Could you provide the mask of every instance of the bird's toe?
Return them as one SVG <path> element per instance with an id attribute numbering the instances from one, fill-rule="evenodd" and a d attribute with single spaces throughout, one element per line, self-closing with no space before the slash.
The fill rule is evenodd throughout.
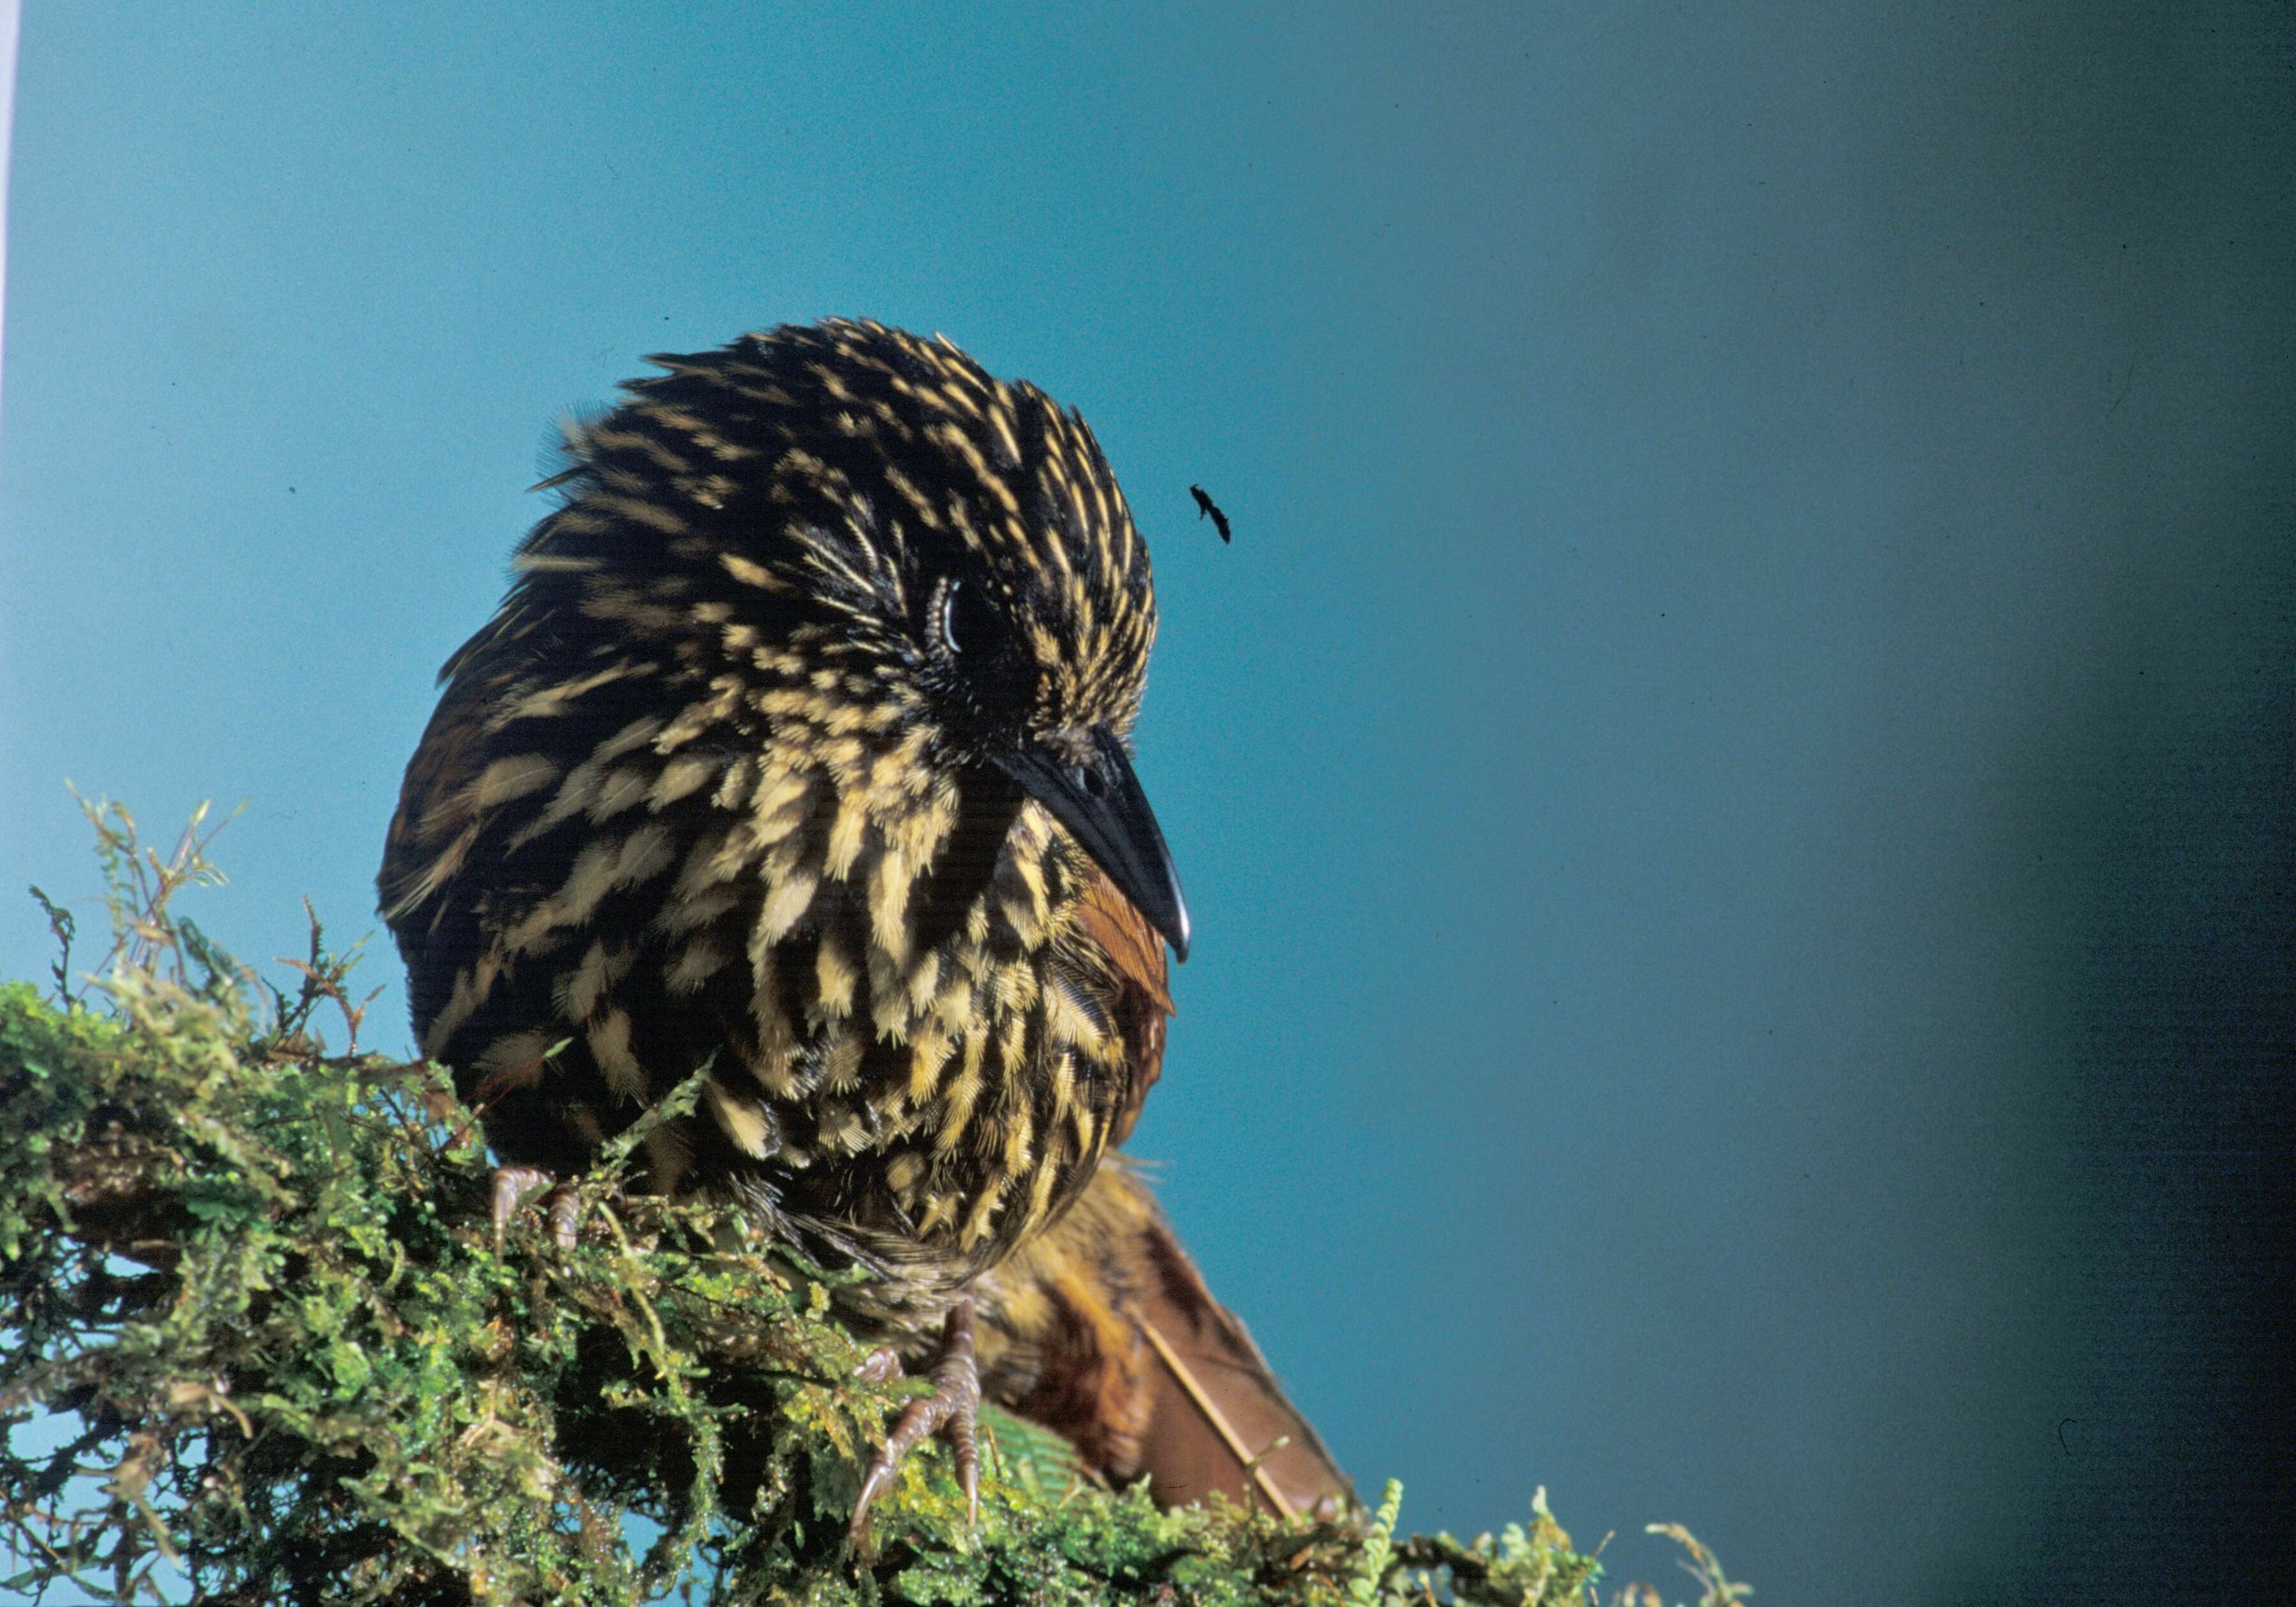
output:
<path id="1" fill-rule="evenodd" d="M 870 1467 L 855 1505 L 849 1532 L 856 1544 L 866 1534 L 869 1510 L 892 1482 L 903 1460 L 927 1439 L 938 1435 L 950 1443 L 959 1485 L 966 1496 L 969 1521 L 978 1520 L 979 1462 L 977 1418 L 981 1398 L 973 1341 L 973 1304 L 968 1296 L 952 1307 L 946 1320 L 939 1353 L 929 1374 L 934 1386 L 932 1393 L 908 1404 Z M 898 1360 L 882 1349 L 865 1360 L 857 1374 L 880 1379 L 900 1375 Z M 880 1358 L 890 1358 L 890 1372 Z"/>
<path id="2" fill-rule="evenodd" d="M 578 1242 L 580 1210 L 580 1199 L 573 1189 L 561 1184 L 554 1174 L 545 1168 L 523 1166 L 497 1167 L 494 1171 L 491 1211 L 492 1230 L 498 1247 L 511 1219 L 526 1197 L 542 1191 L 554 1242 L 561 1249 L 572 1249 Z"/>

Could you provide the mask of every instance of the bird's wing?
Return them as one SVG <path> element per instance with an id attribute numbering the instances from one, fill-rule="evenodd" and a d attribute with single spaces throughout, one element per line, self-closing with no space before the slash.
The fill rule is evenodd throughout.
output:
<path id="1" fill-rule="evenodd" d="M 1168 988 L 1164 940 L 1106 876 L 1095 871 L 1086 883 L 1077 919 L 1083 933 L 1106 955 L 1115 988 L 1115 1014 L 1130 1052 L 1133 1077 L 1129 1101 L 1113 1115 L 1109 1144 L 1111 1150 L 1128 1140 L 1149 1091 L 1160 1077 L 1166 1037 L 1166 1019 L 1175 1012 Z"/>
<path id="2" fill-rule="evenodd" d="M 445 689 L 405 774 L 399 800 L 388 831 L 385 857 L 378 879 L 383 914 L 404 945 L 419 933 L 418 913 L 458 871 L 484 823 L 486 810 L 476 783 L 492 755 L 487 737 L 488 715 L 514 678 L 515 661 L 501 651 L 524 622 L 523 610 L 511 601 L 449 658 L 438 676 Z"/>

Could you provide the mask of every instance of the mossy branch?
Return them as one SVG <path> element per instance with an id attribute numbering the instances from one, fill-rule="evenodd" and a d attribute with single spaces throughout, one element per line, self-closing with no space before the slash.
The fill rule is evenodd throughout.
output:
<path id="1" fill-rule="evenodd" d="M 939 1460 L 914 1461 L 877 1512 L 864 1554 L 843 1536 L 863 1464 L 899 1389 L 854 1382 L 861 1349 L 830 1319 L 826 1282 L 732 1210 L 621 1195 L 613 1158 L 578 1185 L 596 1233 L 561 1251 L 529 1216 L 497 1243 L 488 1223 L 489 1171 L 474 1119 L 439 1070 L 359 1053 L 350 955 L 328 952 L 316 921 L 291 988 L 263 984 L 169 907 L 184 888 L 217 881 L 199 818 L 166 858 L 141 847 L 126 810 L 94 805 L 116 940 L 99 977 L 75 986 L 68 968 L 72 915 L 38 894 L 62 948 L 52 999 L 29 983 L 0 984 L 0 1596 L 35 1600 L 61 1587 L 95 1601 L 487 1603 L 801 1602 L 828 1607 L 1118 1603 L 1349 1607 L 1443 1600 L 1521 1607 L 1591 1601 L 1597 1570 L 1538 1504 L 1531 1526 L 1464 1546 L 1446 1536 L 1393 1540 L 1395 1490 L 1376 1521 L 1291 1522 L 1222 1504 L 1171 1512 L 1083 1479 L 1054 1436 L 992 1413 L 990 1467 L 977 1528 Z M 1742 1593 L 1686 1535 L 1714 1607 Z M 331 1053 L 318 1018 L 332 1011 L 347 1036 Z"/>

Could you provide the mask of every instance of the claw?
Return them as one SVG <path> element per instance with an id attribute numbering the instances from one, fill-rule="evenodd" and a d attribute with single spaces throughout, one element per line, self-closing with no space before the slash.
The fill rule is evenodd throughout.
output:
<path id="1" fill-rule="evenodd" d="M 951 1307 L 946 1318 L 939 1352 L 930 1374 L 935 1387 L 932 1394 L 910 1403 L 873 1464 L 857 1500 L 849 1532 L 857 1545 L 866 1532 L 868 1510 L 891 1482 L 904 1457 L 928 1437 L 937 1434 L 949 1440 L 958 1479 L 967 1500 L 969 1522 L 978 1522 L 979 1464 L 976 1417 L 981 1398 L 973 1343 L 973 1302 L 964 1296 Z M 898 1359 L 882 1349 L 863 1361 L 859 1375 L 880 1380 L 899 1376 Z"/>
<path id="2" fill-rule="evenodd" d="M 554 1241 L 560 1249 L 570 1250 L 578 1243 L 580 1201 L 575 1192 L 558 1184 L 554 1175 L 540 1168 L 521 1167 L 498 1167 L 494 1173 L 492 1223 L 496 1245 L 500 1245 L 507 1226 L 523 1197 L 537 1189 L 548 1190 L 545 1197 Z"/>

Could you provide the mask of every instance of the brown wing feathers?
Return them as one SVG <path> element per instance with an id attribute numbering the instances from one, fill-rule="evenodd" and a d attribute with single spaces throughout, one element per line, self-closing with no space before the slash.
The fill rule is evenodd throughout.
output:
<path id="1" fill-rule="evenodd" d="M 1128 1140 L 1148 1092 L 1160 1078 L 1168 1017 L 1176 1012 L 1168 988 L 1166 951 L 1162 939 L 1106 877 L 1096 873 L 1086 881 L 1078 911 L 1078 926 L 1106 955 L 1111 966 L 1116 1014 L 1129 1046 L 1134 1072 L 1132 1101 L 1114 1115 L 1109 1146 L 1113 1149 Z"/>
<path id="2" fill-rule="evenodd" d="M 1120 1481 L 1146 1473 L 1160 1501 L 1177 1505 L 1217 1490 L 1239 1502 L 1259 1501 L 1292 1515 L 1352 1500 L 1352 1488 L 1313 1429 L 1288 1399 L 1242 1322 L 1215 1300 L 1139 1177 L 1120 1158 L 1105 1161 L 1067 1215 L 983 1282 L 991 1343 L 989 1390 L 1020 1414 L 1065 1434 L 1091 1465 Z M 1128 1133 L 1160 1070 L 1170 1001 L 1162 942 L 1106 880 L 1095 878 L 1085 891 L 1078 924 L 1108 956 L 1119 995 L 1118 1011 L 1135 1054 L 1136 1099 L 1118 1119 L 1117 1142 Z"/>

